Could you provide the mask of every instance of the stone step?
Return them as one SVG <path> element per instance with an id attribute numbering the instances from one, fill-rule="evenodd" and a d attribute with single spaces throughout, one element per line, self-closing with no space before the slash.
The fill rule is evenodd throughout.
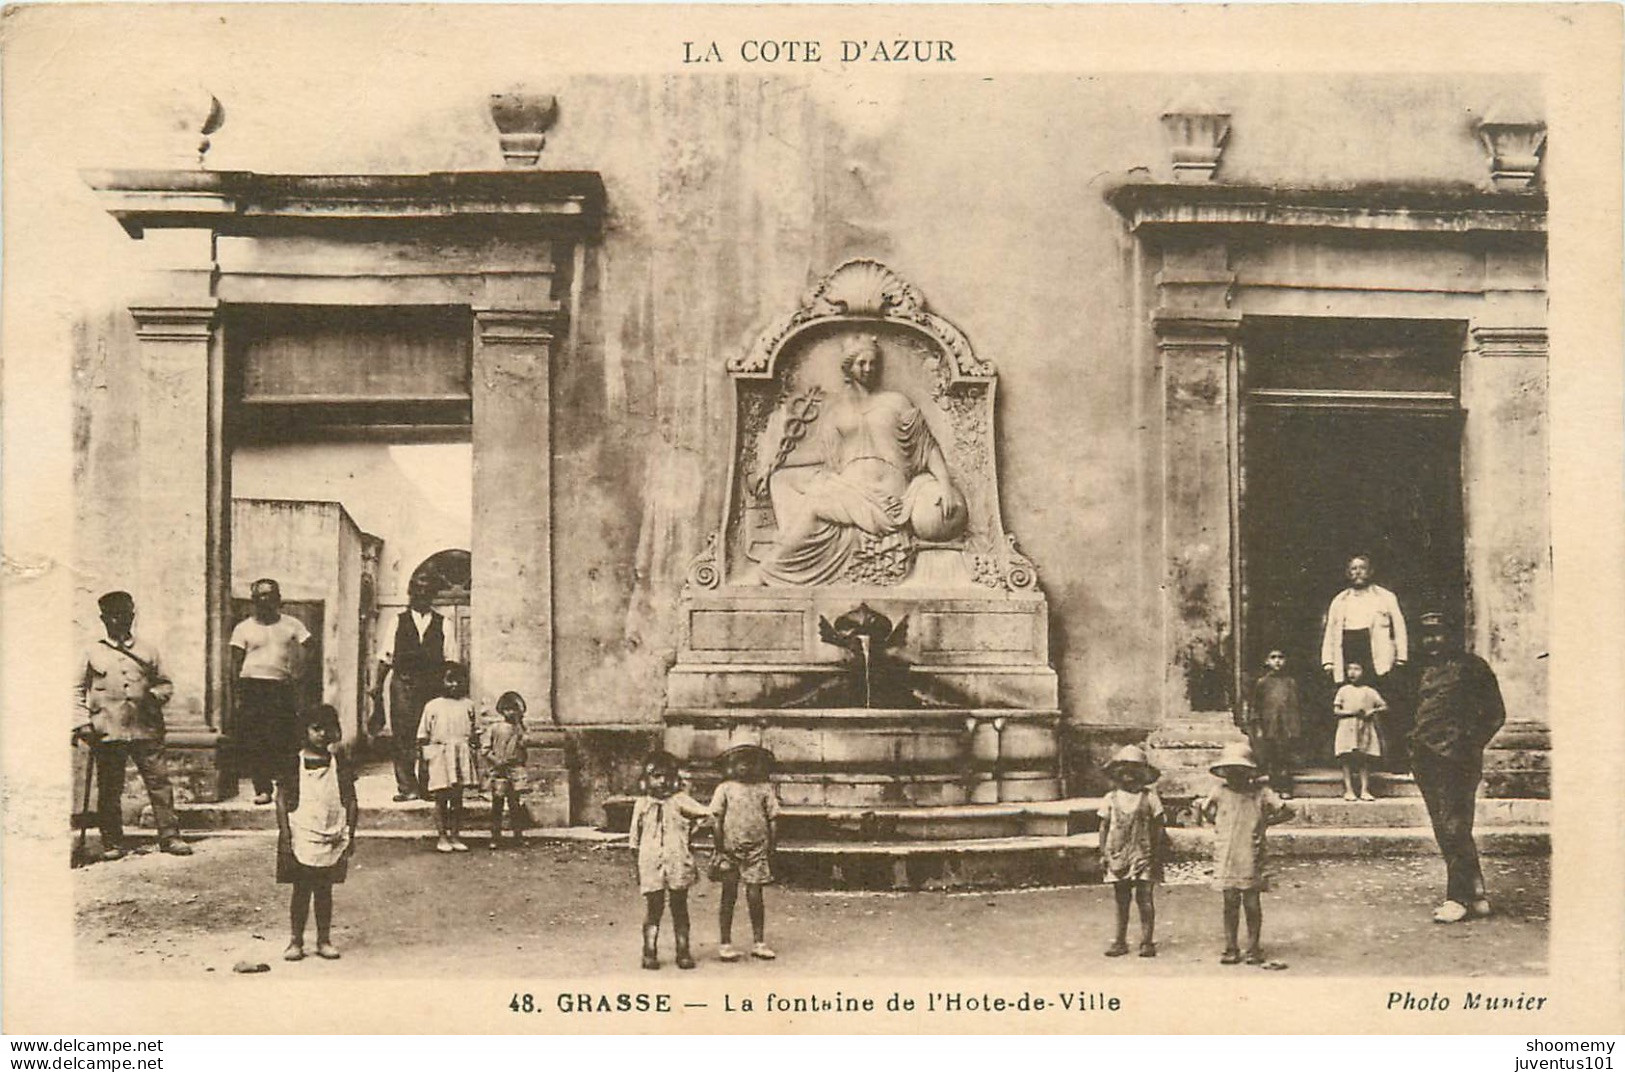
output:
<path id="1" fill-rule="evenodd" d="M 826 840 L 838 843 L 1008 838 L 1026 836 L 1065 836 L 1094 830 L 1098 823 L 1099 798 L 1070 798 L 1056 801 L 961 805 L 925 808 L 895 807 L 857 808 L 823 807 L 784 807 L 780 813 L 780 831 L 785 840 Z"/>
<path id="2" fill-rule="evenodd" d="M 1310 856 L 1339 856 L 1346 855 L 1379 857 L 1424 855 L 1435 855 L 1439 852 L 1431 830 L 1422 826 L 1401 828 L 1304 826 L 1287 823 L 1270 828 L 1267 850 L 1273 855 Z M 1544 855 L 1550 852 L 1549 830 L 1545 825 L 1486 826 L 1475 830 L 1475 840 L 1481 854 L 1488 856 Z M 1212 831 L 1207 828 L 1179 828 L 1170 831 L 1175 857 L 1201 859 L 1211 857 Z"/>
<path id="3" fill-rule="evenodd" d="M 1295 797 L 1310 798 L 1341 798 L 1344 792 L 1344 785 L 1341 771 L 1321 768 L 1297 771 L 1292 776 L 1292 792 Z M 1381 798 L 1420 798 L 1420 792 L 1410 774 L 1373 772 L 1370 777 L 1372 795 Z"/>
<path id="4" fill-rule="evenodd" d="M 1418 795 L 1394 797 L 1367 802 L 1360 801 L 1348 802 L 1340 798 L 1296 796 L 1289 802 L 1296 815 L 1289 825 L 1293 827 L 1370 828 L 1430 828 L 1424 800 Z M 1482 827 L 1503 826 L 1550 825 L 1550 801 L 1542 799 L 1481 799 L 1477 801 L 1475 823 Z"/>

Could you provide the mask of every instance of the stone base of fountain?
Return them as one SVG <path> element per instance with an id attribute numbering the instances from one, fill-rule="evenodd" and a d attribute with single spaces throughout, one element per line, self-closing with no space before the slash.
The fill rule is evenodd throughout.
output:
<path id="1" fill-rule="evenodd" d="M 766 747 L 776 758 L 774 780 L 781 805 L 842 808 L 927 807 L 1055 800 L 1060 798 L 1058 711 L 991 709 L 819 709 L 815 710 L 713 709 L 667 711 L 664 746 L 687 762 L 697 790 L 707 794 L 719 775 L 712 760 L 739 743 Z"/>
<path id="2" fill-rule="evenodd" d="M 1050 815 L 1035 827 L 1028 810 L 1062 801 L 1060 720 L 1055 672 L 1048 665 L 1047 609 L 1042 594 L 953 589 L 886 592 L 835 587 L 793 590 L 727 586 L 685 595 L 682 645 L 669 675 L 663 746 L 683 760 L 698 798 L 706 800 L 719 777 L 714 759 L 736 744 L 760 744 L 775 755 L 773 782 L 785 814 L 783 851 L 825 867 L 862 869 L 858 858 L 883 845 L 905 853 L 913 840 L 946 844 L 1018 837 L 1021 853 L 1059 844 L 1078 824 Z"/>

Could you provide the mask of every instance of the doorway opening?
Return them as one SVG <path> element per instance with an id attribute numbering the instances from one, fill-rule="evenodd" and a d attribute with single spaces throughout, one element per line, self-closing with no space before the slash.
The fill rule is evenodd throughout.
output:
<path id="1" fill-rule="evenodd" d="M 257 576 L 279 580 L 287 612 L 305 620 L 315 639 L 315 669 L 299 703 L 328 702 L 338 709 L 346 738 L 364 736 L 383 629 L 406 605 L 410 576 L 431 563 L 437 576 L 449 574 L 445 602 L 462 610 L 446 619 L 464 661 L 468 659 L 469 566 L 466 548 L 472 544 L 472 411 L 470 395 L 471 318 L 466 309 L 434 307 L 365 308 L 237 305 L 228 311 L 225 416 L 231 510 L 228 534 L 233 621 L 244 611 L 237 603 Z"/>
<path id="2" fill-rule="evenodd" d="M 1346 585 L 1345 568 L 1351 555 L 1370 555 L 1375 583 L 1394 592 L 1411 635 L 1409 657 L 1415 657 L 1417 619 L 1424 609 L 1439 608 L 1459 619 L 1465 603 L 1459 384 L 1460 326 L 1451 322 L 1287 321 L 1253 326 L 1246 341 L 1241 442 L 1242 663 L 1247 682 L 1259 673 L 1270 648 L 1284 650 L 1304 702 L 1301 759 L 1314 766 L 1331 765 L 1336 720 L 1331 713 L 1334 685 L 1321 669 L 1321 643 L 1328 604 Z M 1392 709 L 1383 726 L 1388 769 L 1403 769 L 1403 738 L 1409 729 L 1411 675 L 1401 670 L 1392 675 L 1384 698 Z"/>

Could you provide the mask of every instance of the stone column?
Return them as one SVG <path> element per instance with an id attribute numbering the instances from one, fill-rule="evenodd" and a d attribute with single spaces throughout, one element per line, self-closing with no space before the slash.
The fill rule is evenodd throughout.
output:
<path id="1" fill-rule="evenodd" d="M 139 404 L 139 509 L 128 521 L 138 616 L 136 629 L 157 644 L 175 692 L 166 709 L 175 781 L 183 799 L 213 800 L 230 793 L 218 757 L 222 671 L 221 653 L 225 591 L 225 460 L 222 436 L 223 362 L 216 324 L 218 304 L 212 293 L 213 241 L 209 231 L 152 232 L 142 241 L 148 261 L 145 296 L 130 308 L 140 345 L 141 381 Z"/>
<path id="2" fill-rule="evenodd" d="M 552 726 L 552 684 L 550 367 L 556 314 L 550 310 L 476 309 L 472 375 L 473 429 L 472 664 L 475 697 L 493 702 L 503 691 L 516 690 L 526 696 L 528 724 Z"/>
<path id="3" fill-rule="evenodd" d="M 1548 339 L 1545 327 L 1474 325 L 1463 367 L 1465 524 L 1470 608 L 1464 636 L 1469 648 L 1488 660 L 1498 676 L 1508 712 L 1508 723 L 1486 756 L 1486 778 L 1492 795 L 1544 796 L 1548 793 L 1547 664 L 1551 594 L 1547 414 Z"/>

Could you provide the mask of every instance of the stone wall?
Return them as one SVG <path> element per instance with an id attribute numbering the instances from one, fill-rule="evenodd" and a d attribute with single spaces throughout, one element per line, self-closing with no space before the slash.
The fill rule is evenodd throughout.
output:
<path id="1" fill-rule="evenodd" d="M 1148 728 L 1156 719 L 1165 670 L 1155 622 L 1159 621 L 1160 527 L 1143 462 L 1161 403 L 1141 329 L 1132 246 L 1101 194 L 1108 184 L 1141 174 L 1167 175 L 1159 115 L 1176 93 L 1203 96 L 1233 113 L 1236 128 L 1219 174 L 1226 180 L 1303 185 L 1480 184 L 1487 169 L 1468 120 L 1506 91 L 1505 77 L 1243 77 L 1173 81 L 1157 76 L 906 76 L 861 90 L 829 77 L 555 75 L 526 61 L 526 32 L 492 34 L 490 24 L 419 11 L 438 48 L 370 67 L 367 95 L 353 95 L 354 73 L 302 64 L 303 33 L 267 34 L 264 13 L 247 10 L 205 30 L 182 14 L 110 11 L 75 42 L 82 54 L 106 56 L 87 84 L 58 85 L 49 70 L 19 72 L 18 91 L 110 102 L 77 116 L 72 148 L 28 178 L 51 222 L 108 255 L 61 287 L 74 327 L 61 340 L 76 374 L 82 628 L 95 626 L 91 595 L 114 584 L 139 547 L 119 519 L 131 504 L 134 419 L 127 401 L 136 350 L 126 305 L 135 250 L 92 200 L 72 169 L 139 162 L 158 89 L 139 62 L 149 46 L 180 55 L 175 35 L 198 42 L 198 77 L 218 76 L 230 56 L 229 126 L 216 137 L 211 167 L 292 172 L 414 171 L 501 166 L 485 112 L 485 94 L 516 77 L 559 95 L 562 111 L 543 156 L 543 167 L 601 171 L 610 203 L 604 237 L 583 251 L 576 322 L 553 356 L 555 708 L 566 726 L 654 727 L 676 638 L 675 602 L 687 563 L 719 518 L 728 462 L 726 359 L 748 345 L 758 327 L 794 307 L 802 288 L 848 256 L 877 256 L 905 276 L 999 368 L 1003 518 L 1036 565 L 1052 610 L 1051 649 L 1065 715 L 1073 724 Z M 358 63 L 379 53 L 368 19 L 322 19 L 323 34 L 346 38 Z"/>

